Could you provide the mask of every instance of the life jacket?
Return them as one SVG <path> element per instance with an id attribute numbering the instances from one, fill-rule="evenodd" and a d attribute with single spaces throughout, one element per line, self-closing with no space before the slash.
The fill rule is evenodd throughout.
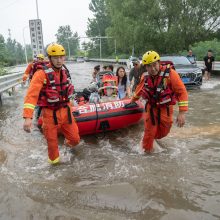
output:
<path id="1" fill-rule="evenodd" d="M 102 80 L 101 87 L 99 89 L 100 95 L 103 96 L 107 96 L 108 90 L 108 89 L 112 89 L 113 90 L 112 92 L 112 96 L 117 96 L 118 90 L 118 81 L 117 76 L 106 74 L 107 75 L 103 75 Z"/>
<path id="2" fill-rule="evenodd" d="M 172 61 L 160 61 L 160 65 L 163 67 L 165 67 L 169 65 L 170 67 L 171 68 L 175 70 L 175 69 L 174 65 Z"/>
<path id="3" fill-rule="evenodd" d="M 46 81 L 40 93 L 38 103 L 36 104 L 42 108 L 48 108 L 52 110 L 53 110 L 53 115 L 55 123 L 56 124 L 57 124 L 56 111 L 57 110 L 63 107 L 67 107 L 68 111 L 68 114 L 69 122 L 72 123 L 71 114 L 70 107 L 69 109 L 68 103 L 70 99 L 73 95 L 74 89 L 73 85 L 71 83 L 71 78 L 67 69 L 63 67 L 62 68 L 60 72 L 60 80 L 56 75 L 57 73 L 51 68 L 47 67 L 44 67 L 44 71 L 46 75 Z"/>
<path id="4" fill-rule="evenodd" d="M 176 103 L 176 98 L 174 93 L 169 82 L 170 76 L 170 66 L 168 63 L 165 70 L 160 72 L 158 76 L 154 79 L 147 73 L 144 74 L 144 86 L 142 90 L 142 97 L 147 100 L 147 101 L 146 105 L 150 105 L 151 116 L 152 122 L 155 126 L 155 122 L 153 114 L 153 108 L 157 108 L 158 110 L 158 124 L 160 124 L 160 108 L 162 107 L 166 107 L 167 109 L 167 114 L 169 117 L 169 105 L 175 105 Z"/>
<path id="5" fill-rule="evenodd" d="M 45 67 L 50 63 L 48 61 L 38 62 L 37 61 L 33 62 L 33 64 L 32 69 L 29 75 L 29 80 L 32 81 L 30 80 L 34 77 L 33 76 L 37 70 L 41 69 L 45 69 L 43 68 Z"/>

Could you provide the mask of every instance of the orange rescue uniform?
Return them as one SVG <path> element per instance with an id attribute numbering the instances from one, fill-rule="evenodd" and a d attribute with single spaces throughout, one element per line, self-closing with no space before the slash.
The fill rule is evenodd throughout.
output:
<path id="1" fill-rule="evenodd" d="M 160 139 L 166 136 L 167 136 L 170 131 L 173 121 L 173 105 L 169 105 L 169 114 L 167 114 L 167 107 L 165 106 L 160 106 L 160 124 L 158 124 L 158 107 L 154 107 L 153 109 L 153 113 L 155 120 L 155 125 L 152 124 L 151 116 L 150 113 L 150 109 L 151 107 L 148 103 L 145 116 L 145 129 L 144 136 L 142 141 L 142 145 L 145 151 L 150 151 L 153 149 L 153 145 L 154 139 Z M 171 88 L 175 95 L 178 102 L 179 110 L 180 111 L 187 111 L 188 109 L 188 95 L 185 86 L 180 78 L 178 74 L 174 69 L 170 69 L 170 72 L 167 83 L 169 83 L 171 87 Z M 133 102 L 138 100 L 141 96 L 143 87 L 145 86 L 145 80 L 144 75 L 142 75 L 141 80 L 136 89 L 131 101 Z M 164 71 L 164 69 L 161 65 L 160 69 Z M 155 82 L 157 81 L 156 79 L 153 81 Z"/>
<path id="2" fill-rule="evenodd" d="M 43 122 L 42 129 L 43 127 L 43 132 L 47 141 L 48 147 L 48 152 L 49 162 L 53 164 L 59 162 L 58 136 L 58 131 L 61 131 L 65 137 L 65 141 L 68 146 L 72 147 L 78 144 L 80 140 L 78 129 L 78 127 L 72 114 L 71 115 L 73 123 L 69 124 L 67 108 L 62 107 L 56 110 L 56 114 L 58 123 L 58 125 L 55 125 L 53 114 L 53 110 L 46 108 L 42 108 L 42 118 Z M 34 75 L 31 81 L 30 86 L 27 92 L 24 103 L 23 118 L 33 118 L 33 114 L 35 107 L 37 104 L 40 92 L 46 82 L 46 76 L 44 70 L 38 70 Z M 58 70 L 56 77 L 60 78 L 60 73 Z M 70 108 L 70 103 L 68 103 L 68 104 Z"/>

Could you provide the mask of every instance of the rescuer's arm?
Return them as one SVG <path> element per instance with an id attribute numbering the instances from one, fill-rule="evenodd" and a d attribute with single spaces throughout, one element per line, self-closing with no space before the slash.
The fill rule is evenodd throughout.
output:
<path id="1" fill-rule="evenodd" d="M 23 75 L 23 79 L 22 77 L 23 81 L 24 83 L 27 79 L 28 78 L 33 66 L 33 63 L 29 63 Z"/>
<path id="2" fill-rule="evenodd" d="M 135 102 L 135 101 L 139 100 L 140 96 L 141 98 L 142 89 L 144 85 L 144 75 L 142 75 L 140 82 L 137 86 L 134 93 L 132 99 L 131 97 L 131 102 Z"/>
<path id="3" fill-rule="evenodd" d="M 185 112 L 188 111 L 188 94 L 185 86 L 180 78 L 178 74 L 175 70 L 171 70 L 170 76 L 171 84 L 172 89 L 176 96 L 178 103 L 179 109 L 179 113 L 177 117 L 176 122 L 178 127 L 183 127 L 185 123 Z"/>
<path id="4" fill-rule="evenodd" d="M 40 92 L 43 86 L 46 79 L 45 73 L 41 70 L 37 72 L 36 72 L 33 77 L 32 79 L 28 90 L 24 101 L 23 118 L 25 119 L 23 127 L 25 131 L 30 132 L 30 131 L 32 124 L 33 113 L 39 97 Z"/>

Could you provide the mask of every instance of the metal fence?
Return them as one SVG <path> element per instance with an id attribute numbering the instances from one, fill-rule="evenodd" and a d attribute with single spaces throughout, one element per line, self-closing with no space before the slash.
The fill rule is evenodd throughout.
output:
<path id="1" fill-rule="evenodd" d="M 115 59 L 96 59 L 91 58 L 91 59 L 88 60 L 91 61 L 97 62 L 110 63 L 117 63 L 121 64 L 126 65 L 127 63 L 127 59 L 119 59 L 118 63 Z M 213 70 L 216 71 L 220 71 L 220 62 L 218 61 L 217 60 L 214 64 L 214 66 Z M 204 69 L 204 62 L 202 61 L 197 61 L 196 63 L 198 67 L 201 67 L 199 68 Z"/>
<path id="2" fill-rule="evenodd" d="M 17 85 L 22 83 L 22 80 L 23 72 L 19 71 L 20 72 L 13 72 L 7 75 L 1 76 L 0 77 L 0 105 L 2 104 L 2 100 L 1 97 L 2 93 L 12 88 L 12 89 Z"/>
<path id="3" fill-rule="evenodd" d="M 16 72 L 6 75 L 0 77 L 0 93 L 1 93 L 17 85 L 22 83 L 22 80 L 23 72 Z"/>

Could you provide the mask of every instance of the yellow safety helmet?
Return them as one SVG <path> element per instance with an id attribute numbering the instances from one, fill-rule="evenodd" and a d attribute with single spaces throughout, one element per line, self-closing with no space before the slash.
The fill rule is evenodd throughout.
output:
<path id="1" fill-rule="evenodd" d="M 39 54 L 38 53 L 37 58 L 44 59 L 45 58 L 43 54 Z"/>
<path id="2" fill-rule="evenodd" d="M 160 57 L 158 53 L 154 51 L 149 51 L 147 52 L 143 55 L 142 62 L 143 65 L 147 65 L 155 62 L 160 60 Z"/>
<path id="3" fill-rule="evenodd" d="M 50 44 L 47 48 L 47 52 L 48 56 L 65 56 L 66 52 L 65 54 L 65 50 L 63 46 L 59 44 L 55 43 Z"/>

